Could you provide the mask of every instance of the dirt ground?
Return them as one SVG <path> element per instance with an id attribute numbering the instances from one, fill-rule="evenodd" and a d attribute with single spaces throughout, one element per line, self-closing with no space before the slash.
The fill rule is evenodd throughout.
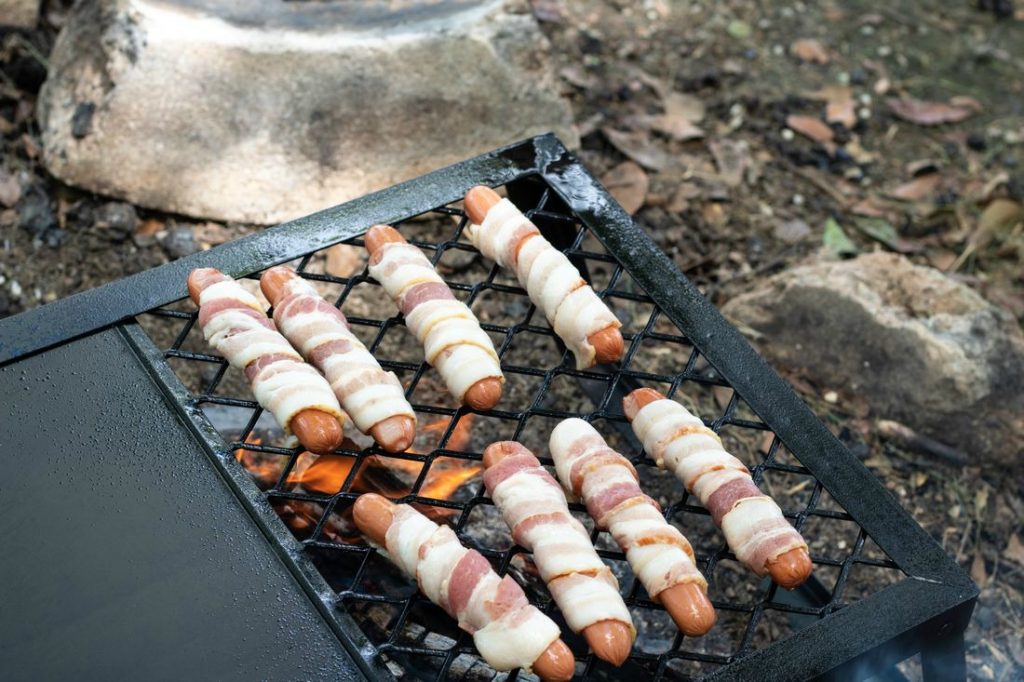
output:
<path id="1" fill-rule="evenodd" d="M 1020 211 L 1024 191 L 1024 9 L 1007 0 L 916 3 L 907 1 L 802 3 L 532 0 L 532 8 L 554 46 L 554 57 L 582 133 L 581 157 L 678 264 L 718 304 L 798 261 L 888 248 L 943 270 L 1024 321 L 1024 237 Z M 43 168 L 34 104 L 46 72 L 47 53 L 68 11 L 62 2 L 46 2 L 40 31 L 0 34 L 0 318 L 153 266 L 248 232 L 256 226 L 211 223 L 147 210 L 69 188 L 51 178 Z M 1002 471 L 947 464 L 927 454 L 914 454 L 878 437 L 870 407 L 838 404 L 800 377 L 788 377 L 813 407 L 886 483 L 907 509 L 977 580 L 983 591 L 967 636 L 970 677 L 985 680 L 1024 679 L 1024 470 Z"/>

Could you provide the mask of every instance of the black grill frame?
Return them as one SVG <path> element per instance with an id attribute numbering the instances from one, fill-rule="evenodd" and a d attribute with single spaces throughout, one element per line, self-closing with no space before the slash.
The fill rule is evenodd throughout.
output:
<path id="1" fill-rule="evenodd" d="M 240 443 L 226 443 L 196 408 L 203 401 L 251 407 L 255 404 L 210 396 L 225 367 L 219 358 L 181 351 L 178 347 L 192 325 L 189 321 L 171 350 L 161 352 L 130 319 L 184 297 L 186 274 L 196 267 L 215 267 L 234 277 L 250 276 L 272 265 L 300 258 L 301 269 L 311 253 L 344 240 L 359 244 L 358 235 L 374 223 L 394 223 L 430 211 L 459 212 L 446 207 L 475 184 L 510 185 L 510 194 L 527 179 L 539 177 L 550 191 L 528 200 L 513 197 L 520 206 L 536 206 L 536 215 L 556 222 L 565 216 L 545 209 L 548 201 L 564 201 L 577 219 L 598 237 L 612 257 L 580 251 L 581 231 L 574 244 L 558 244 L 580 260 L 617 260 L 665 314 L 694 348 L 681 373 L 669 378 L 673 392 L 684 379 L 732 387 L 736 391 L 723 416 L 708 422 L 715 430 L 727 424 L 774 431 L 776 437 L 767 456 L 754 470 L 755 479 L 768 469 L 812 474 L 817 483 L 808 509 L 791 515 L 798 527 L 812 514 L 819 491 L 826 490 L 861 528 L 855 548 L 844 563 L 815 556 L 816 563 L 837 565 L 841 572 L 836 596 L 815 582 L 803 593 L 804 601 L 787 601 L 770 586 L 762 603 L 753 607 L 739 656 L 705 658 L 722 665 L 712 679 L 859 677 L 882 672 L 895 662 L 921 651 L 926 674 L 950 679 L 963 678 L 962 636 L 978 593 L 975 585 L 751 348 L 552 135 L 519 143 L 357 200 L 18 316 L 0 326 L 0 364 L 112 324 L 124 324 L 135 348 L 151 362 L 153 374 L 211 452 L 238 493 L 334 629 L 370 678 L 392 677 L 359 628 L 335 601 L 354 598 L 352 593 L 336 595 L 320 577 L 304 549 L 321 546 L 318 540 L 297 543 L 233 456 Z M 836 600 L 851 564 L 876 561 L 859 556 L 867 535 L 892 559 L 875 563 L 901 569 L 909 578 L 847 607 Z M 753 654 L 746 646 L 764 606 L 799 616 L 826 617 Z M 221 364 L 221 372 L 203 397 L 189 395 L 164 360 L 168 356 Z M 667 378 L 613 370 L 612 389 L 599 397 L 592 417 L 624 422 L 613 405 L 633 380 Z M 607 373 L 562 367 L 558 374 L 610 382 Z M 693 369 L 698 352 L 718 371 L 716 379 L 694 374 Z M 796 467 L 772 461 L 781 441 L 801 463 Z M 437 650 L 395 645 L 382 647 L 395 654 L 440 655 Z M 743 420 L 734 415 L 739 395 L 762 421 Z M 440 456 L 467 458 L 465 453 L 440 450 L 411 458 L 424 462 Z M 521 325 L 520 331 L 551 335 L 542 321 Z M 330 499 L 317 532 L 337 503 L 352 496 L 344 492 Z M 424 365 L 383 364 L 414 372 L 414 385 L 424 371 Z M 480 497 L 463 504 L 446 503 L 463 511 L 459 528 Z M 689 513 L 707 513 L 685 498 L 677 506 Z M 194 314 L 161 309 L 157 314 L 194 320 Z M 563 418 L 576 413 L 533 409 L 531 413 Z M 512 553 L 490 553 L 504 571 Z M 456 416 L 456 412 L 418 405 L 419 411 Z M 455 241 L 462 224 L 443 248 L 468 248 Z M 397 316 L 384 322 L 377 343 L 390 325 L 401 324 Z M 366 277 L 365 273 L 344 283 L 346 292 Z M 472 643 L 463 636 L 455 649 L 462 652 Z M 404 601 L 403 619 L 418 600 Z M 480 284 L 466 289 L 472 299 L 480 291 Z M 378 320 L 351 319 L 356 324 L 378 324 Z M 704 559 L 711 567 L 725 552 Z M 541 370 L 532 370 L 549 383 L 552 377 Z M 442 673 L 456 656 L 449 652 Z M 485 324 L 493 332 L 507 329 Z"/>

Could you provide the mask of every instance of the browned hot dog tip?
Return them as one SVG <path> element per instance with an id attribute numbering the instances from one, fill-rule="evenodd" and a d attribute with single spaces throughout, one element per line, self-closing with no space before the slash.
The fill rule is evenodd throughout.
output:
<path id="1" fill-rule="evenodd" d="M 503 383 L 500 378 L 488 377 L 477 382 L 466 391 L 463 398 L 463 402 L 474 410 L 485 411 L 494 408 L 500 400 L 503 388 Z"/>
<path id="2" fill-rule="evenodd" d="M 212 278 L 220 274 L 219 271 L 213 268 L 198 268 L 190 273 L 187 279 L 188 294 L 194 304 L 199 305 L 201 292 L 208 286 Z"/>
<path id="3" fill-rule="evenodd" d="M 264 295 L 272 305 L 276 305 L 278 300 L 283 294 L 285 287 L 290 280 L 297 276 L 293 271 L 283 266 L 275 266 L 264 272 L 260 279 L 260 286 Z"/>
<path id="4" fill-rule="evenodd" d="M 650 403 L 665 398 L 662 394 L 655 390 L 650 388 L 638 388 L 633 391 L 623 399 L 623 411 L 628 420 L 632 421 L 640 410 Z"/>
<path id="5" fill-rule="evenodd" d="M 531 667 L 533 672 L 546 682 L 567 682 L 573 678 L 575 662 L 573 654 L 567 645 L 559 638 L 554 641 L 537 659 Z"/>
<path id="6" fill-rule="evenodd" d="M 481 224 L 485 218 L 490 209 L 502 199 L 493 189 L 482 185 L 473 187 L 466 193 L 464 204 L 467 215 L 472 223 L 477 224 Z"/>
<path id="7" fill-rule="evenodd" d="M 595 364 L 605 364 L 617 361 L 621 358 L 624 350 L 624 340 L 618 327 L 610 326 L 590 336 L 588 340 L 595 350 Z"/>
<path id="8" fill-rule="evenodd" d="M 370 263 L 374 265 L 379 262 L 382 255 L 382 249 L 386 244 L 393 243 L 406 243 L 405 238 L 394 228 L 390 226 L 381 224 L 371 227 L 364 236 L 364 245 L 370 257 Z"/>
<path id="9" fill-rule="evenodd" d="M 666 609 L 678 627 L 685 635 L 694 637 L 706 634 L 713 626 L 717 618 L 715 610 L 702 586 L 694 582 L 675 585 L 659 593 L 657 599 Z"/>
<path id="10" fill-rule="evenodd" d="M 405 415 L 395 415 L 379 422 L 370 428 L 370 436 L 385 450 L 392 453 L 404 452 L 411 446 L 415 436 L 416 419 Z"/>
<path id="11" fill-rule="evenodd" d="M 503 441 L 493 443 L 485 448 L 483 455 L 483 464 L 486 469 L 494 466 L 507 457 L 517 454 L 523 451 L 523 446 L 514 441 Z"/>
<path id="12" fill-rule="evenodd" d="M 395 504 L 386 498 L 375 493 L 366 493 L 358 497 L 353 507 L 353 520 L 360 531 L 374 543 L 380 546 L 384 546 L 387 532 L 393 521 Z"/>
<path id="13" fill-rule="evenodd" d="M 796 547 L 767 563 L 767 569 L 774 582 L 784 588 L 791 590 L 797 587 L 807 580 L 813 569 L 813 564 L 805 547 Z"/>
<path id="14" fill-rule="evenodd" d="M 633 632 L 628 624 L 617 620 L 603 620 L 586 627 L 582 633 L 595 656 L 617 667 L 622 665 L 628 657 L 632 647 L 633 639 Z"/>
<path id="15" fill-rule="evenodd" d="M 304 448 L 317 454 L 329 454 L 340 446 L 344 437 L 342 426 L 335 416 L 317 409 L 306 409 L 293 416 L 290 423 L 290 428 Z"/>

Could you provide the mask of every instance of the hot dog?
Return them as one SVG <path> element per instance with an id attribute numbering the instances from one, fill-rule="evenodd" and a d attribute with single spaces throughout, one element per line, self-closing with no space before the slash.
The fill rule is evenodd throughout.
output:
<path id="1" fill-rule="evenodd" d="M 621 323 L 587 283 L 572 263 L 543 237 L 538 229 L 509 201 L 487 187 L 478 186 L 469 190 L 465 197 L 465 209 L 471 223 L 466 232 L 470 240 L 484 255 L 502 266 L 513 270 L 532 301 L 543 312 L 554 330 L 573 352 L 579 369 L 619 360 L 624 350 L 624 340 L 619 330 Z"/>
<path id="2" fill-rule="evenodd" d="M 611 449 L 594 427 L 581 419 L 566 419 L 554 428 L 550 437 L 549 446 L 558 477 L 566 489 L 583 499 L 598 528 L 607 529 L 626 554 L 628 562 L 652 599 L 664 605 L 682 632 L 690 636 L 699 636 L 709 631 L 716 619 L 715 611 L 707 596 L 707 582 L 695 565 L 693 549 L 681 532 L 665 520 L 656 502 L 641 491 L 635 469 L 625 457 Z"/>
<path id="3" fill-rule="evenodd" d="M 776 583 L 787 589 L 794 589 L 808 578 L 813 569 L 806 542 L 788 522 L 775 502 L 760 491 L 751 479 L 749 470 L 736 458 L 724 450 L 718 436 L 680 404 L 666 398 L 653 389 L 641 388 L 632 392 L 623 400 L 623 410 L 646 451 L 660 467 L 672 470 L 687 489 L 697 496 L 725 535 L 727 543 L 739 560 L 759 575 L 769 574 Z"/>
<path id="4" fill-rule="evenodd" d="M 319 454 L 330 453 L 342 443 L 345 416 L 325 379 L 313 368 L 305 363 L 266 315 L 258 300 L 233 280 L 212 268 L 196 269 L 188 277 L 189 298 L 200 307 L 198 322 L 207 341 L 233 366 L 245 371 L 258 403 L 272 413 L 287 433 L 293 434 L 306 449 Z"/>
<path id="5" fill-rule="evenodd" d="M 265 271 L 260 281 L 262 291 L 274 307 L 274 320 L 279 330 L 303 356 L 309 362 L 323 372 L 341 405 L 359 430 L 370 435 L 388 452 L 402 452 L 411 445 L 415 434 L 415 412 L 406 399 L 400 382 L 394 373 L 384 371 L 373 356 L 350 330 L 346 319 L 340 310 L 323 299 L 312 285 L 288 268 L 277 266 Z"/>
<path id="6" fill-rule="evenodd" d="M 529 603 L 521 587 L 510 577 L 500 578 L 482 555 L 463 546 L 449 527 L 437 525 L 408 505 L 396 505 L 380 495 L 369 493 L 359 497 L 354 505 L 353 518 L 360 530 L 376 545 L 385 549 L 392 561 L 408 575 L 416 578 L 422 592 L 458 621 L 461 628 L 473 635 L 475 644 L 485 660 L 499 672 L 519 667 L 531 669 L 544 680 L 570 681 L 574 671 L 574 656 L 560 637 L 558 626 Z"/>
<path id="7" fill-rule="evenodd" d="M 532 551 L 535 564 L 571 629 L 581 632 L 596 656 L 618 667 L 629 655 L 635 635 L 632 619 L 619 593 L 617 580 L 595 551 L 585 528 L 571 515 L 562 489 L 528 449 L 513 440 L 491 444 L 484 450 L 485 486 L 510 529 L 516 542 Z"/>
<path id="8" fill-rule="evenodd" d="M 370 255 L 370 274 L 381 283 L 398 305 L 406 319 L 406 324 L 424 347 L 427 362 L 436 367 L 456 399 L 474 409 L 485 410 L 493 408 L 500 400 L 504 379 L 497 354 L 489 337 L 481 328 L 472 311 L 455 297 L 428 260 L 418 248 L 408 244 L 398 231 L 386 225 L 377 225 L 365 234 L 365 245 Z"/>

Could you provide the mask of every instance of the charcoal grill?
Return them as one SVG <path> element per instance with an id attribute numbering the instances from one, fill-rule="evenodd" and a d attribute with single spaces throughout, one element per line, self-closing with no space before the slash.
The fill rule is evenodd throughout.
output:
<path id="1" fill-rule="evenodd" d="M 5 670 L 62 671 L 46 635 L 76 612 L 71 629 L 89 622 L 89 609 L 103 608 L 71 595 L 58 605 L 23 597 L 54 579 L 50 562 L 70 562 L 83 570 L 63 574 L 80 590 L 91 590 L 103 570 L 126 576 L 159 569 L 168 556 L 149 546 L 160 527 L 185 548 L 193 541 L 176 530 L 185 520 L 143 501 L 131 506 L 145 528 L 127 536 L 91 529 L 99 546 L 123 551 L 104 565 L 80 557 L 96 550 L 66 542 L 42 549 L 36 528 L 17 528 L 8 511 L 53 497 L 53 486 L 65 482 L 90 527 L 112 512 L 96 502 L 101 490 L 124 496 L 131 484 L 159 486 L 161 501 L 183 496 L 176 513 L 188 516 L 206 566 L 178 567 L 205 603 L 223 604 L 230 592 L 237 608 L 220 610 L 237 630 L 234 638 L 208 619 L 196 620 L 189 647 L 195 660 L 163 659 L 207 671 L 229 657 L 239 677 L 414 679 L 489 679 L 495 675 L 476 656 L 470 638 L 459 633 L 372 550 L 330 532 L 354 501 L 357 476 L 381 451 L 353 446 L 338 453 L 352 465 L 335 492 L 311 492 L 288 483 L 301 454 L 282 442 L 254 440 L 264 421 L 251 396 L 235 394 L 227 365 L 196 343 L 195 312 L 184 300 L 186 275 L 196 267 L 216 267 L 232 276 L 254 278 L 271 265 L 289 263 L 331 293 L 385 367 L 398 372 L 421 419 L 448 420 L 430 449 L 394 456 L 421 467 L 401 498 L 446 513 L 458 532 L 496 565 L 529 583 L 529 567 L 511 541 L 496 543 L 475 530 L 493 511 L 478 478 L 444 500 L 423 493 L 433 467 L 480 460 L 480 445 L 448 447 L 458 420 L 467 412 L 429 391 L 431 369 L 416 359 L 391 354 L 411 340 L 393 307 L 372 305 L 353 311 L 351 302 L 379 288 L 364 269 L 344 278 L 320 270 L 318 252 L 337 243 L 361 245 L 360 234 L 376 222 L 398 225 L 441 266 L 453 289 L 475 309 L 500 350 L 510 390 L 497 410 L 477 415 L 474 428 L 486 439 L 517 438 L 538 448 L 557 419 L 582 415 L 614 440 L 663 498 L 665 512 L 693 541 L 720 619 L 710 639 L 683 638 L 631 577 L 606 535 L 593 531 L 594 544 L 615 570 L 642 633 L 625 667 L 615 671 L 587 654 L 580 638 L 567 637 L 578 657 L 577 679 L 715 679 L 902 678 L 893 665 L 918 653 L 925 679 L 964 679 L 963 635 L 978 593 L 976 586 L 718 313 L 555 137 L 545 134 L 365 197 L 16 316 L 0 323 L 0 401 L 5 419 L 4 477 L 15 482 L 0 499 L 8 541 L 0 573 L 19 576 L 0 585 L 0 601 L 20 600 L 0 618 L 0 638 L 25 653 L 0 653 Z M 689 401 L 749 466 L 811 543 L 815 577 L 791 594 L 738 568 L 703 508 L 645 460 L 621 413 L 621 396 L 642 384 Z M 502 188 L 581 269 L 624 322 L 627 353 L 619 365 L 580 371 L 513 280 L 479 258 L 461 235 L 467 221 L 456 203 L 476 183 Z M 153 613 L 118 596 L 115 620 L 146 632 L 176 607 L 158 583 Z M 237 458 L 241 448 L 276 463 L 271 480 L 258 484 Z M 99 662 L 126 656 L 121 645 L 93 632 L 90 647 Z M 309 516 L 302 531 L 286 526 L 274 510 L 300 504 Z M 226 576 L 223 552 L 251 556 L 251 563 Z M 167 627 L 151 646 L 162 652 L 182 635 Z M 32 553 L 40 574 L 14 569 L 25 551 Z M 557 619 L 557 611 L 543 592 L 531 588 L 531 598 Z M 120 467 L 120 481 L 101 481 L 106 465 Z M 126 670 L 107 661 L 90 670 Z M 225 427 L 224 410 L 243 415 Z M 63 455 L 69 447 L 79 454 L 71 466 Z M 519 352 L 525 346 L 542 348 L 538 356 Z M 227 654 L 234 645 L 251 658 Z"/>

